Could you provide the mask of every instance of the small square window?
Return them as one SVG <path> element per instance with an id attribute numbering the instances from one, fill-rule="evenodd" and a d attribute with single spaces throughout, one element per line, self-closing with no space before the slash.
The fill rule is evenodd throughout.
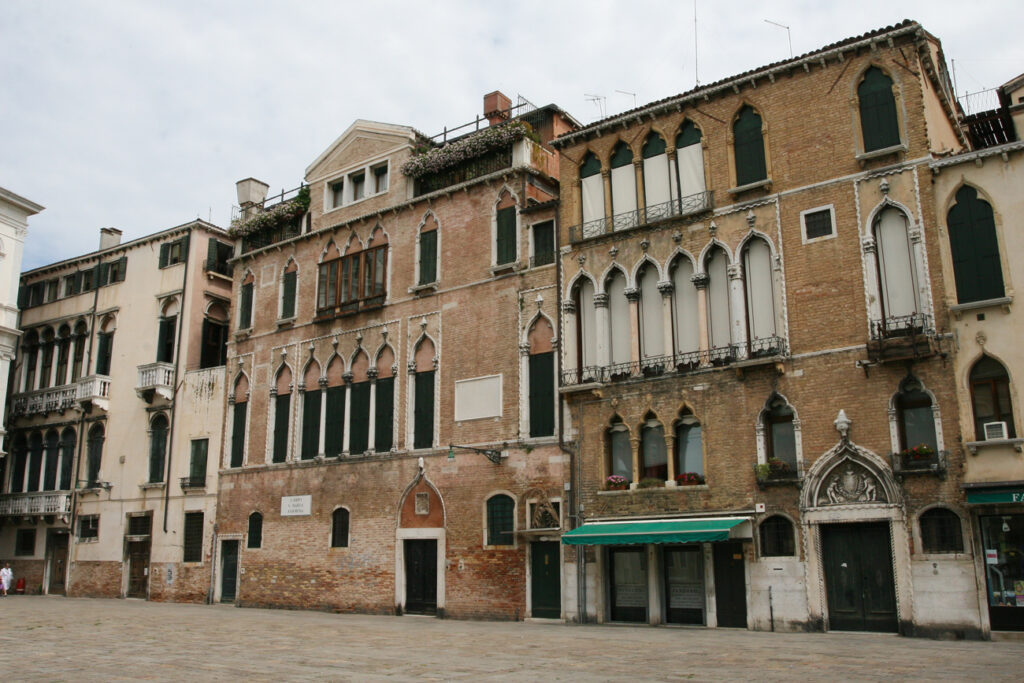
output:
<path id="1" fill-rule="evenodd" d="M 35 554 L 36 538 L 36 529 L 18 529 L 16 536 L 15 556 L 31 556 Z"/>
<path id="2" fill-rule="evenodd" d="M 835 236 L 834 211 L 832 205 L 824 207 L 820 207 L 802 212 L 801 219 L 803 226 L 803 242 L 807 243 L 833 237 Z"/>
<path id="3" fill-rule="evenodd" d="M 78 518 L 78 540 L 84 540 L 97 539 L 99 528 L 99 515 L 83 515 Z"/>

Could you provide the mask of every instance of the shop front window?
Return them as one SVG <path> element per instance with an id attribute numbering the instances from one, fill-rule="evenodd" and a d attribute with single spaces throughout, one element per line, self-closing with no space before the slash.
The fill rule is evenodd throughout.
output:
<path id="1" fill-rule="evenodd" d="M 646 553 L 644 545 L 634 547 L 619 547 L 609 549 L 611 574 L 610 578 L 611 606 L 611 621 L 646 623 L 648 602 Z"/>
<path id="2" fill-rule="evenodd" d="M 980 516 L 987 585 L 987 596 L 992 630 L 1024 631 L 1024 515 Z"/>

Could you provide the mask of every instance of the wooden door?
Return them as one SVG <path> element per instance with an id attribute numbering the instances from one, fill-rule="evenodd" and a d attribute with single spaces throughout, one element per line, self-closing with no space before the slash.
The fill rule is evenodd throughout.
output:
<path id="1" fill-rule="evenodd" d="M 68 534 L 51 534 L 49 538 L 50 547 L 49 558 L 48 594 L 64 595 L 66 592 L 65 579 L 68 551 Z"/>
<path id="2" fill-rule="evenodd" d="M 129 542 L 128 556 L 129 560 L 129 577 L 127 597 L 140 598 L 144 599 L 148 597 L 149 562 L 150 545 L 148 541 L 135 541 Z"/>
<path id="3" fill-rule="evenodd" d="M 889 523 L 853 524 L 828 525 L 822 526 L 822 548 L 829 616 L 829 629 L 834 630 L 895 632 L 898 628 Z"/>
<path id="4" fill-rule="evenodd" d="M 238 564 L 239 544 L 239 540 L 226 540 L 222 542 L 221 579 L 221 602 L 234 602 L 237 596 L 237 586 Z"/>
<path id="5" fill-rule="evenodd" d="M 405 612 L 417 614 L 435 614 L 437 609 L 437 549 L 436 540 L 430 539 L 404 540 L 406 592 Z"/>
<path id="6" fill-rule="evenodd" d="M 713 544 L 713 554 L 717 623 L 719 627 L 747 628 L 744 551 L 742 542 L 723 542 Z"/>
<path id="7" fill-rule="evenodd" d="M 531 542 L 531 616 L 535 618 L 560 618 L 561 614 L 560 570 L 560 555 L 558 542 Z"/>

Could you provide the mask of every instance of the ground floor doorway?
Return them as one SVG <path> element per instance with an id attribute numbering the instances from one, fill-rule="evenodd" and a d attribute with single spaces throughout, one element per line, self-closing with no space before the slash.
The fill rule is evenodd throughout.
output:
<path id="1" fill-rule="evenodd" d="M 223 540 L 221 546 L 221 581 L 220 602 L 225 603 L 235 602 L 237 595 L 239 540 Z"/>
<path id="2" fill-rule="evenodd" d="M 743 544 L 739 542 L 722 542 L 713 544 L 713 555 L 717 626 L 722 627 L 747 628 L 746 582 Z"/>
<path id="3" fill-rule="evenodd" d="M 433 539 L 405 539 L 404 543 L 405 583 L 405 612 L 412 614 L 437 614 L 437 541 Z"/>
<path id="4" fill-rule="evenodd" d="M 69 538 L 68 531 L 57 531 L 51 530 L 48 535 L 47 542 L 47 593 L 53 595 L 66 595 L 66 580 Z"/>
<path id="5" fill-rule="evenodd" d="M 610 547 L 608 564 L 610 603 L 610 617 L 611 621 L 644 623 L 648 622 L 648 575 L 646 546 Z"/>
<path id="6" fill-rule="evenodd" d="M 148 597 L 148 584 L 150 564 L 150 540 L 130 541 L 128 545 L 128 585 L 126 593 L 127 597 L 144 599 Z"/>
<path id="7" fill-rule="evenodd" d="M 663 574 L 665 586 L 665 619 L 668 624 L 679 624 L 705 625 L 706 592 L 705 587 L 703 554 L 701 545 L 692 544 L 677 546 L 665 546 L 663 550 Z"/>
<path id="8" fill-rule="evenodd" d="M 552 618 L 556 619 L 561 617 L 561 603 L 560 544 L 556 541 L 535 541 L 530 544 L 531 562 L 531 616 L 535 618 Z"/>
<path id="9" fill-rule="evenodd" d="M 898 622 L 890 529 L 888 521 L 875 523 L 829 524 L 821 526 L 822 548 L 822 562 L 824 570 L 828 610 L 829 628 L 833 630 L 898 632 Z"/>
<path id="10" fill-rule="evenodd" d="M 1024 515 L 1010 514 L 1006 515 L 983 515 L 978 517 L 981 532 L 986 580 L 988 609 L 991 631 L 1024 631 Z"/>

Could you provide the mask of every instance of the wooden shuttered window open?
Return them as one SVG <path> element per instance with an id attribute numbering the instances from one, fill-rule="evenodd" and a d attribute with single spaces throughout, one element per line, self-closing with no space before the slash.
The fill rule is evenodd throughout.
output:
<path id="1" fill-rule="evenodd" d="M 414 441 L 413 447 L 416 449 L 433 447 L 434 443 L 433 427 L 434 423 L 434 389 L 435 371 L 415 372 Z"/>
<path id="2" fill-rule="evenodd" d="M 496 253 L 496 265 L 512 264 L 516 259 L 517 246 L 516 241 L 516 212 L 515 207 L 508 207 L 497 210 Z"/>
<path id="3" fill-rule="evenodd" d="M 393 377 L 381 378 L 376 380 L 374 435 L 374 450 L 378 452 L 388 452 L 393 446 L 393 415 L 394 381 Z"/>
<path id="4" fill-rule="evenodd" d="M 555 406 L 554 395 L 554 352 L 548 352 L 529 355 L 529 391 L 530 437 L 553 436 L 555 424 L 554 416 Z"/>
<path id="5" fill-rule="evenodd" d="M 319 450 L 320 416 L 321 410 L 321 393 L 319 389 L 311 390 L 307 389 L 304 393 L 303 400 L 301 459 L 312 459 L 318 454 Z"/>
<path id="6" fill-rule="evenodd" d="M 286 461 L 288 449 L 291 395 L 289 394 L 275 396 L 275 428 L 273 444 L 272 462 L 279 463 Z"/>

